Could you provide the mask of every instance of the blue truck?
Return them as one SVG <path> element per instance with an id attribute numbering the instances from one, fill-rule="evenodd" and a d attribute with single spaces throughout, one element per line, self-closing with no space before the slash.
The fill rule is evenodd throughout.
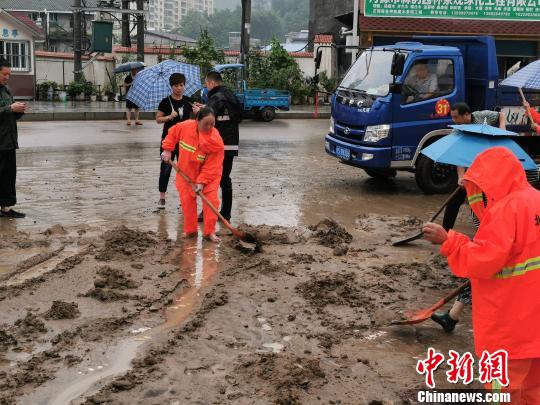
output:
<path id="1" fill-rule="evenodd" d="M 378 46 L 366 49 L 351 67 L 332 97 L 332 112 L 329 132 L 325 138 L 325 151 L 345 164 L 364 169 L 367 174 L 376 179 L 394 177 L 398 171 L 414 171 L 417 184 L 424 193 L 445 193 L 456 187 L 457 178 L 455 167 L 436 163 L 420 153 L 421 149 L 451 132 L 450 105 L 460 101 L 466 101 L 473 110 L 500 110 L 506 115 L 508 129 L 524 134 L 528 129 L 526 112 L 521 106 L 521 99 L 516 89 L 499 86 L 499 72 L 494 38 L 488 36 L 417 36 L 410 42 L 400 42 L 386 46 Z M 519 137 L 519 141 L 532 155 L 539 152 L 537 137 Z M 524 91 L 531 105 L 540 105 L 540 92 Z"/>
<path id="2" fill-rule="evenodd" d="M 244 74 L 245 65 L 241 64 L 223 64 L 214 66 L 214 70 L 221 73 L 228 72 L 235 85 L 235 93 L 242 105 L 246 116 L 253 116 L 266 122 L 272 121 L 276 115 L 276 110 L 289 110 L 290 106 L 291 98 L 290 92 L 286 90 L 268 89 L 248 88 L 247 82 L 244 78 Z"/>

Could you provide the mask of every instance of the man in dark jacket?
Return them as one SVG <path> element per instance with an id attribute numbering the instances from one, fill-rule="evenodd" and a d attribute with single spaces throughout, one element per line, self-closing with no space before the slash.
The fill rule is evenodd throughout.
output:
<path id="1" fill-rule="evenodd" d="M 10 91 L 7 86 L 8 81 L 11 73 L 11 65 L 6 60 L 0 59 L 0 217 L 15 218 L 24 218 L 25 214 L 16 211 L 10 208 L 16 204 L 16 149 L 18 149 L 18 142 L 17 125 L 16 120 L 22 116 L 26 110 L 26 103 L 14 102 Z"/>
<path id="2" fill-rule="evenodd" d="M 232 201 L 233 194 L 232 183 L 230 176 L 232 169 L 234 156 L 238 156 L 239 134 L 239 126 L 242 116 L 242 108 L 240 102 L 233 92 L 223 85 L 221 73 L 213 71 L 207 74 L 205 82 L 208 92 L 208 101 L 207 106 L 212 108 L 216 115 L 216 127 L 224 141 L 225 147 L 225 153 L 222 176 L 220 186 L 222 194 L 222 199 L 221 214 L 229 221 L 231 217 Z"/>

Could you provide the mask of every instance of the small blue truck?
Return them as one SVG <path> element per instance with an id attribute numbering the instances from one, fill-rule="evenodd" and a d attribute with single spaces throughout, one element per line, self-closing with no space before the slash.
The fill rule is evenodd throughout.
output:
<path id="1" fill-rule="evenodd" d="M 489 36 L 414 36 L 411 42 L 400 42 L 392 45 L 372 47 L 364 51 L 349 70 L 332 97 L 332 112 L 329 132 L 325 138 L 325 151 L 345 164 L 364 169 L 373 178 L 393 178 L 399 170 L 414 172 L 417 185 L 426 193 L 445 193 L 456 187 L 457 178 L 455 167 L 436 163 L 420 153 L 421 149 L 451 132 L 450 105 L 460 101 L 466 101 L 473 110 L 501 110 L 506 116 L 507 128 L 523 134 L 528 131 L 526 111 L 521 107 L 521 100 L 517 89 L 499 86 L 499 73 L 494 39 Z M 532 155 L 540 153 L 538 137 L 524 136 L 517 139 Z M 540 105 L 540 91 L 524 91 L 531 105 Z"/>
<path id="2" fill-rule="evenodd" d="M 243 71 L 246 65 L 240 64 L 223 64 L 214 66 L 214 70 L 222 73 L 228 71 L 232 73 L 236 86 L 235 93 L 242 105 L 246 116 L 251 115 L 266 122 L 272 121 L 276 115 L 276 110 L 289 110 L 290 106 L 291 98 L 290 92 L 286 90 L 266 89 L 248 88 L 247 81 L 243 79 Z"/>

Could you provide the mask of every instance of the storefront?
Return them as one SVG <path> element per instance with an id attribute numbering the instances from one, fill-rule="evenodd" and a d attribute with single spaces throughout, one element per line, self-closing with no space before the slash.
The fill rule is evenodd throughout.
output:
<path id="1" fill-rule="evenodd" d="M 412 36 L 419 35 L 491 35 L 496 39 L 497 54 L 500 73 L 500 79 L 504 78 L 507 71 L 518 62 L 523 66 L 531 61 L 538 59 L 540 55 L 540 22 L 520 21 L 435 19 L 366 17 L 362 15 L 359 20 L 361 35 L 361 46 L 365 47 L 395 43 L 399 41 L 410 41 Z"/>
<path id="2" fill-rule="evenodd" d="M 42 32 L 39 26 L 32 22 L 24 13 L 10 12 L 0 9 L 0 57 L 9 61 L 12 66 L 12 75 L 10 79 L 9 86 L 15 97 L 19 99 L 30 99 L 34 98 L 35 86 L 35 41 L 42 39 Z"/>

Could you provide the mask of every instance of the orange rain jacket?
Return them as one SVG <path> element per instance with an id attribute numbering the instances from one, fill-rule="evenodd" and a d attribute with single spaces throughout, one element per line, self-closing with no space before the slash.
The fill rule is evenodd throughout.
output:
<path id="1" fill-rule="evenodd" d="M 172 127 L 163 141 L 162 146 L 163 150 L 173 151 L 176 145 L 179 145 L 178 167 L 196 184 L 205 184 L 204 190 L 205 194 L 218 189 L 221 178 L 224 153 L 224 145 L 221 137 L 218 131 L 214 128 L 210 134 L 197 134 L 197 120 L 187 120 Z M 178 173 L 176 179 L 178 189 L 189 186 Z M 190 188 L 192 196 L 195 197 L 195 193 Z"/>
<path id="2" fill-rule="evenodd" d="M 491 353 L 501 349 L 507 350 L 510 359 L 540 358 L 540 192 L 530 186 L 520 163 L 509 149 L 498 147 L 489 149 L 478 156 L 464 176 L 469 203 L 480 221 L 480 226 L 473 240 L 460 233 L 449 231 L 447 240 L 441 247 L 441 254 L 448 257 L 449 266 L 456 276 L 471 279 L 473 294 L 473 322 L 476 353 L 480 356 L 485 349 Z M 487 197 L 488 202 L 485 208 L 482 199 L 482 191 Z"/>

